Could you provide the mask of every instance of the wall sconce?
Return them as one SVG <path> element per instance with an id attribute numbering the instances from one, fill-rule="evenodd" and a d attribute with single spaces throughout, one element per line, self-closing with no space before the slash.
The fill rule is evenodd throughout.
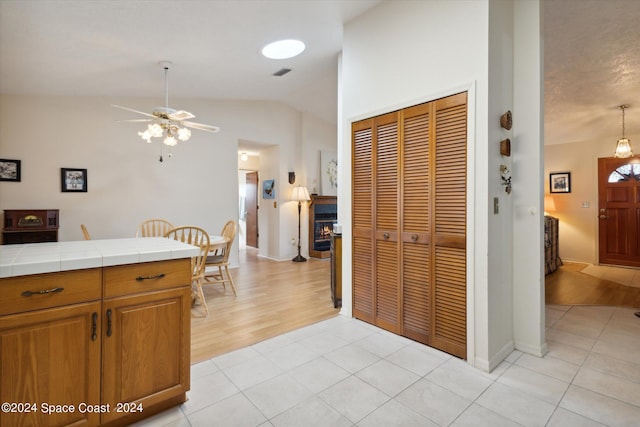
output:
<path id="1" fill-rule="evenodd" d="M 506 130 L 511 130 L 512 126 L 512 114 L 510 110 L 509 110 L 500 117 L 500 126 Z"/>
<path id="2" fill-rule="evenodd" d="M 289 184 L 294 184 L 295 182 L 295 172 L 289 172 L 288 175 L 288 180 Z"/>
<path id="3" fill-rule="evenodd" d="M 500 142 L 500 151 L 501 155 L 508 157 L 510 156 L 511 152 L 511 147 L 510 140 L 511 139 L 507 138 L 501 141 Z"/>
<path id="4" fill-rule="evenodd" d="M 511 178 L 511 173 L 507 166 L 505 165 L 501 165 L 500 168 L 501 178 L 502 184 L 505 188 L 505 193 L 510 194 L 512 189 Z"/>

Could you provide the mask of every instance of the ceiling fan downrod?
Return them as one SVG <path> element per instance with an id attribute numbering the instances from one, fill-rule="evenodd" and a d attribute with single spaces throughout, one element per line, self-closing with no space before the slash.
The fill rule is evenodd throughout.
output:
<path id="1" fill-rule="evenodd" d="M 169 106 L 168 95 L 169 91 L 168 78 L 168 71 L 171 67 L 172 63 L 171 61 L 160 61 L 159 64 L 163 67 L 165 74 L 165 107 L 168 111 Z"/>

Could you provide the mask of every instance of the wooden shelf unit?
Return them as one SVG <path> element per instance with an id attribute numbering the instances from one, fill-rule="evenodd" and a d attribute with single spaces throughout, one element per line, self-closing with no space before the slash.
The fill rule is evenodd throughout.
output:
<path id="1" fill-rule="evenodd" d="M 31 209 L 29 210 L 4 210 L 4 226 L 2 232 L 2 244 L 6 245 L 13 244 L 29 243 L 58 242 L 59 214 L 59 209 L 37 210 Z"/>

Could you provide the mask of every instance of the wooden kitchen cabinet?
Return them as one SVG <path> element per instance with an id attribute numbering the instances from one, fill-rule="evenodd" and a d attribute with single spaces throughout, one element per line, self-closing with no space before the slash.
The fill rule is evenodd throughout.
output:
<path id="1" fill-rule="evenodd" d="M 103 375 L 102 392 L 103 402 L 113 407 L 120 403 L 134 415 L 141 409 L 146 410 L 157 404 L 167 401 L 183 402 L 190 383 L 190 315 L 191 299 L 190 288 L 184 287 L 106 300 L 103 306 Z M 102 418 L 103 423 L 128 415 L 111 411 Z"/>
<path id="2" fill-rule="evenodd" d="M 98 319 L 101 302 L 92 302 L 4 316 L 0 316 L 0 402 L 10 402 L 16 405 L 13 412 L 0 411 L 0 426 L 8 426 L 94 426 L 100 423 L 100 413 L 82 413 L 77 409 L 81 403 L 100 404 L 100 327 Z M 51 405 L 61 405 L 60 410 L 65 412 L 47 414 Z"/>
<path id="3" fill-rule="evenodd" d="M 36 411 L 25 414 L 25 404 L 15 408 L 21 413 L 0 412 L 0 426 L 67 426 L 125 425 L 185 401 L 190 385 L 190 313 L 191 301 L 190 258 L 63 272 L 4 278 L 0 279 L 0 401 L 35 405 L 28 408 Z M 68 412 L 47 414 L 42 410 L 49 405 L 67 405 Z M 95 406 L 99 412 L 80 411 L 82 404 Z"/>

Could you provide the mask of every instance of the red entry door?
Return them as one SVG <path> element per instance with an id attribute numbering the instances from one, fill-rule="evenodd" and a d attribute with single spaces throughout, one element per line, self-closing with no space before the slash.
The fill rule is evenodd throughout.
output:
<path id="1" fill-rule="evenodd" d="M 598 197 L 599 246 L 599 263 L 604 264 L 609 264 L 640 267 L 640 156 L 635 156 L 627 159 L 611 158 L 598 158 L 598 180 L 599 184 Z"/>

